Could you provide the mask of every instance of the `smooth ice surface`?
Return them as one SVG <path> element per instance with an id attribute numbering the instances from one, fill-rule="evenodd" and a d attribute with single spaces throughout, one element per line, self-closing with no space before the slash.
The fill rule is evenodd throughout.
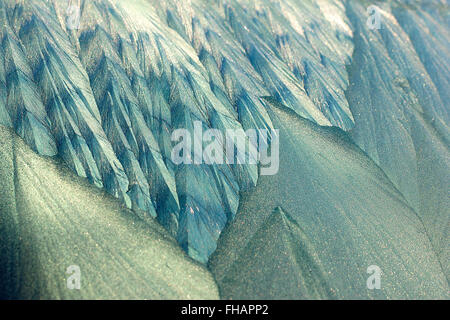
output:
<path id="1" fill-rule="evenodd" d="M 145 218 L 147 223 L 136 217 L 116 199 L 86 182 L 59 162 L 36 155 L 13 131 L 0 126 L 0 213 L 0 298 L 5 299 L 218 299 L 218 290 L 212 277 L 205 267 L 194 261 L 184 253 L 173 238 L 152 218 Z M 71 265 L 79 265 L 81 273 L 81 290 L 68 290 L 66 280 L 70 275 L 65 272 Z"/>
<path id="2" fill-rule="evenodd" d="M 450 36 L 442 6 L 436 1 L 421 6 L 381 6 L 383 23 L 379 31 L 366 34 L 366 21 L 365 7 L 355 2 L 348 2 L 347 14 L 354 27 L 354 40 L 355 48 L 349 72 L 350 85 L 347 91 L 347 97 L 356 123 L 351 132 L 351 137 L 386 174 L 421 220 L 437 254 L 447 277 L 450 278 L 450 244 L 449 240 L 450 214 L 450 192 L 449 111 L 450 101 L 448 97 L 450 56 L 449 40 Z"/>
<path id="3" fill-rule="evenodd" d="M 236 300 L 250 297 L 257 299 L 448 299 L 448 282 L 425 229 L 417 215 L 379 167 L 352 142 L 347 134 L 338 129 L 321 127 L 301 118 L 281 105 L 273 109 L 273 123 L 280 128 L 280 170 L 277 175 L 261 177 L 255 190 L 242 195 L 242 201 L 235 219 L 223 232 L 216 251 L 211 258 L 209 266 L 218 284 L 222 298 Z M 366 284 L 368 267 L 374 265 L 381 267 L 381 290 L 369 290 Z"/>

